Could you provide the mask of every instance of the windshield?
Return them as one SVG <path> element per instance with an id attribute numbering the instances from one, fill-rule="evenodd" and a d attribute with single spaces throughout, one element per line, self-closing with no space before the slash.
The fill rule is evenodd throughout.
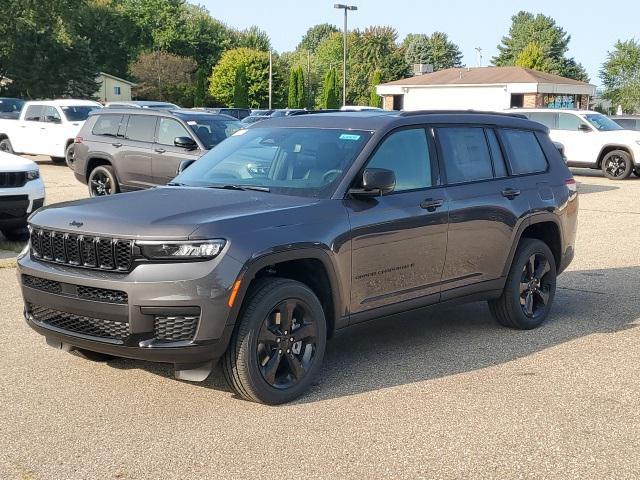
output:
<path id="1" fill-rule="evenodd" d="M 600 131 L 605 131 L 622 130 L 623 128 L 619 125 L 609 118 L 601 114 L 587 114 L 583 117 L 594 127 Z"/>
<path id="2" fill-rule="evenodd" d="M 85 121 L 88 117 L 89 113 L 94 110 L 101 108 L 100 106 L 96 105 L 94 106 L 90 105 L 88 106 L 64 106 L 60 107 L 62 110 L 67 120 L 71 122 L 78 121 Z"/>
<path id="3" fill-rule="evenodd" d="M 239 121 L 231 119 L 210 118 L 203 117 L 199 118 L 186 120 L 186 122 L 197 136 L 206 148 L 210 149 L 240 129 L 241 125 Z"/>
<path id="4" fill-rule="evenodd" d="M 338 181 L 371 136 L 372 132 L 323 128 L 253 128 L 246 130 L 241 130 L 202 157 L 175 179 L 174 183 L 192 186 L 219 186 L 230 185 L 258 187 L 266 187 L 272 192 L 290 195 L 325 198 L 329 196 Z"/>
<path id="5" fill-rule="evenodd" d="M 19 99 L 10 99 L 4 98 L 6 99 L 0 99 L 0 113 L 7 113 L 20 112 L 25 102 Z"/>

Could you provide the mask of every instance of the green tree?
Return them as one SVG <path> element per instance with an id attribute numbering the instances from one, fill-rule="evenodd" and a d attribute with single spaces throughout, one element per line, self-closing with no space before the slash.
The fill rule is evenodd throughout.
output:
<path id="1" fill-rule="evenodd" d="M 538 44 L 547 57 L 543 60 L 539 58 L 538 63 L 544 65 L 547 72 L 581 80 L 588 81 L 585 69 L 572 58 L 566 57 L 571 37 L 557 24 L 553 18 L 541 14 L 535 15 L 526 11 L 521 11 L 512 17 L 512 23 L 508 35 L 502 38 L 501 44 L 497 46 L 499 53 L 491 60 L 495 66 L 515 66 L 518 58 L 530 43 L 534 42 Z"/>
<path id="2" fill-rule="evenodd" d="M 206 72 L 204 68 L 199 68 L 196 73 L 196 83 L 193 102 L 193 107 L 204 107 L 206 104 Z"/>
<path id="3" fill-rule="evenodd" d="M 461 66 L 462 54 L 458 46 L 449 40 L 447 34 L 440 32 L 435 32 L 430 36 L 423 34 L 415 34 L 407 45 L 405 52 L 405 59 L 409 65 L 420 63 L 433 65 L 434 71 Z"/>
<path id="4" fill-rule="evenodd" d="M 550 70 L 549 57 L 547 52 L 539 43 L 534 41 L 529 43 L 519 54 L 516 60 L 515 65 L 520 67 L 527 68 L 539 71 L 546 72 Z"/>
<path id="5" fill-rule="evenodd" d="M 370 88 L 370 93 L 369 106 L 376 107 L 381 107 L 381 100 L 380 96 L 376 93 L 376 86 L 382 82 L 382 77 L 380 72 L 377 69 L 372 76 Z"/>
<path id="6" fill-rule="evenodd" d="M 76 20 L 76 14 L 84 5 L 83 0 L 53 0 L 42 2 L 27 0 L 3 0 L 3 12 L 7 13 L 0 22 L 0 75 L 13 81 L 1 89 L 8 94 L 28 98 L 47 98 L 63 96 L 90 97 L 99 89 L 95 79 L 98 70 L 90 44 Z"/>
<path id="7" fill-rule="evenodd" d="M 327 23 L 315 25 L 309 28 L 296 48 L 298 50 L 307 50 L 314 54 L 319 44 L 327 37 L 334 33 L 338 33 L 339 31 L 335 26 Z"/>
<path id="8" fill-rule="evenodd" d="M 335 68 L 330 68 L 326 73 L 324 81 L 321 104 L 321 108 L 326 109 L 336 109 L 340 106 L 337 74 Z"/>
<path id="9" fill-rule="evenodd" d="M 289 80 L 288 93 L 288 100 L 287 104 L 288 108 L 297 108 L 297 102 L 298 96 L 297 87 L 298 89 L 297 83 L 297 79 L 298 69 L 293 67 L 290 72 Z"/>
<path id="10" fill-rule="evenodd" d="M 307 98 L 305 84 L 305 79 L 303 69 L 299 66 L 296 80 L 297 84 L 297 97 L 296 108 L 303 108 L 306 106 Z"/>
<path id="11" fill-rule="evenodd" d="M 634 39 L 624 41 L 616 41 L 613 50 L 608 52 L 606 61 L 602 65 L 599 75 L 605 88 L 603 96 L 612 102 L 614 109 L 620 104 L 625 112 L 635 113 L 640 111 L 640 43 Z"/>
<path id="12" fill-rule="evenodd" d="M 263 30 L 256 26 L 253 26 L 245 30 L 241 31 L 235 33 L 236 37 L 236 43 L 237 47 L 263 51 L 269 51 L 271 48 L 271 43 L 268 34 Z"/>
<path id="13" fill-rule="evenodd" d="M 247 78 L 247 70 L 245 64 L 239 64 L 236 68 L 233 92 L 233 101 L 232 106 L 238 108 L 247 108 L 249 105 Z"/>
<path id="14" fill-rule="evenodd" d="M 227 106 L 232 104 L 236 71 L 238 65 L 245 64 L 246 72 L 248 94 L 248 105 L 253 108 L 266 107 L 268 103 L 269 53 L 267 52 L 244 48 L 238 48 L 225 51 L 220 60 L 215 66 L 209 79 L 209 92 L 216 104 Z M 282 64 L 278 56 L 274 54 L 273 63 L 273 106 L 281 106 L 286 97 L 286 83 L 282 78 Z"/>

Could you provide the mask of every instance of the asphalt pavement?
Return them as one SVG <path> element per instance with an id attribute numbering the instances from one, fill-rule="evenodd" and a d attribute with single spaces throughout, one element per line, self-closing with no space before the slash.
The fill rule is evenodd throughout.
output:
<path id="1" fill-rule="evenodd" d="M 523 332 L 501 328 L 492 319 L 485 303 L 422 311 L 379 320 L 354 327 L 329 343 L 323 371 L 310 392 L 295 403 L 272 408 L 240 400 L 228 390 L 218 370 L 204 384 L 175 381 L 171 366 L 121 359 L 105 363 L 94 363 L 51 348 L 24 324 L 15 268 L 0 268 L 0 370 L 0 479 L 52 479 L 376 478 L 441 479 L 477 478 L 640 479 L 640 301 L 640 177 L 614 183 L 597 172 L 575 170 L 581 196 L 576 259 L 560 279 L 550 321 L 537 330 Z M 76 182 L 67 167 L 40 162 L 49 202 L 86 196 L 86 188 Z"/>

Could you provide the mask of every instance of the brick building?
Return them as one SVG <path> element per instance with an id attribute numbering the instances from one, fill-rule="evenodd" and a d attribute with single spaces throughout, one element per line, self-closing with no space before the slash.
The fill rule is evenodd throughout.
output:
<path id="1" fill-rule="evenodd" d="M 481 67 L 477 68 L 453 68 L 415 76 L 383 84 L 377 86 L 377 92 L 383 99 L 383 107 L 388 110 L 457 109 L 466 109 L 499 111 L 510 108 L 575 108 L 588 109 L 590 98 L 595 95 L 595 86 L 581 81 L 520 67 Z"/>

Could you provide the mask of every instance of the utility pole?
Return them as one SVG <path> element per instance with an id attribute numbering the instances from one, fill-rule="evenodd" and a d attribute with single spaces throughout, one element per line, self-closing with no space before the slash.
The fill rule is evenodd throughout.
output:
<path id="1" fill-rule="evenodd" d="M 344 21 L 343 44 L 343 106 L 347 105 L 346 104 L 346 99 L 347 67 L 347 14 L 348 10 L 354 11 L 358 9 L 358 6 L 353 6 L 342 4 L 334 4 L 334 8 L 344 10 Z"/>
<path id="2" fill-rule="evenodd" d="M 311 88 L 310 67 L 310 59 L 311 53 L 309 49 L 307 51 L 307 95 L 306 104 L 309 109 L 311 106 Z"/>
<path id="3" fill-rule="evenodd" d="M 272 52 L 273 51 L 269 50 L 269 97 L 268 108 L 271 109 L 272 107 Z"/>
<path id="4" fill-rule="evenodd" d="M 476 47 L 475 49 L 477 53 L 477 65 L 478 67 L 482 67 L 482 48 L 480 47 Z"/>

